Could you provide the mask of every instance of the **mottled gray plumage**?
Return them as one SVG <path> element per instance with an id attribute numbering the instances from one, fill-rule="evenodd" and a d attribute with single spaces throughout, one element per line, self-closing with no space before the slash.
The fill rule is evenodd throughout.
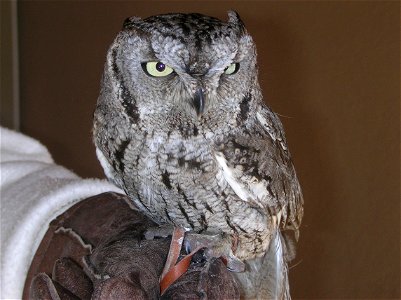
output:
<path id="1" fill-rule="evenodd" d="M 258 82 L 255 45 L 236 12 L 229 12 L 228 22 L 198 14 L 166 14 L 143 19 L 129 18 L 108 51 L 99 99 L 94 116 L 94 140 L 99 158 L 107 176 L 125 191 L 144 212 L 159 224 L 168 223 L 198 232 L 225 232 L 239 242 L 235 252 L 236 257 L 249 263 L 247 271 L 238 275 L 246 297 L 289 297 L 286 259 L 288 250 L 281 231 L 294 230 L 296 238 L 303 213 L 301 192 L 287 146 L 282 125 L 279 119 L 264 102 Z M 268 271 L 276 264 L 277 272 Z M 156 65 L 151 62 L 161 62 L 165 65 Z"/>

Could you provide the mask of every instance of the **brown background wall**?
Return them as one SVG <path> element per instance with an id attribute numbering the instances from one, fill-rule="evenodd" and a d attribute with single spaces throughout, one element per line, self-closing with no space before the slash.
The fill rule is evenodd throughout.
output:
<path id="1" fill-rule="evenodd" d="M 188 1 L 184 2 L 97 2 L 19 2 L 19 13 L 21 69 L 21 125 L 22 131 L 41 140 L 50 150 L 56 161 L 83 176 L 103 176 L 91 143 L 91 119 L 97 96 L 106 50 L 126 17 L 133 15 L 144 17 L 165 12 L 199 12 L 225 19 L 227 10 L 232 8 L 238 11 L 258 45 L 261 81 L 267 101 L 282 118 L 305 196 L 305 213 L 296 265 L 291 270 L 291 289 L 294 298 L 398 298 L 400 294 L 400 237 L 399 108 L 399 36 L 399 2 L 314 2 L 253 2 L 249 1 L 231 2 Z"/>

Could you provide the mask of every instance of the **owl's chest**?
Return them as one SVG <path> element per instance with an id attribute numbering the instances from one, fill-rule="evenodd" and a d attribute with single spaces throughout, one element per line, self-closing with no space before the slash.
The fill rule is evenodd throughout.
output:
<path id="1" fill-rule="evenodd" d="M 157 222 L 170 222 L 189 227 L 193 226 L 199 228 L 200 224 L 197 220 L 187 219 L 187 215 L 194 215 L 208 205 L 205 200 L 216 202 L 216 198 L 221 192 L 216 183 L 216 176 L 218 171 L 213 154 L 214 140 L 198 137 L 184 138 L 178 134 L 150 134 L 136 149 L 136 156 L 131 160 L 137 162 L 132 179 L 139 196 L 143 200 L 148 211 Z M 212 192 L 211 187 L 214 187 Z"/>
<path id="2" fill-rule="evenodd" d="M 206 138 L 204 135 L 200 136 L 195 135 L 190 137 L 184 136 L 178 132 L 169 133 L 161 132 L 151 134 L 147 135 L 138 149 L 137 154 L 137 159 L 139 162 L 137 169 L 140 178 L 145 178 L 155 183 L 159 182 L 163 175 L 167 173 L 173 177 L 180 177 L 185 176 L 194 180 L 197 178 L 206 176 L 210 173 L 214 173 L 216 165 L 213 158 L 214 144 L 212 137 Z"/>
<path id="3" fill-rule="evenodd" d="M 147 213 L 158 223 L 172 223 L 190 230 L 203 231 L 245 232 L 251 234 L 255 232 L 267 234 L 267 224 L 266 215 L 245 201 L 239 198 L 224 177 L 224 172 L 216 159 L 216 151 L 220 151 L 215 139 L 209 139 L 205 137 L 194 137 L 185 139 L 177 135 L 154 134 L 149 136 L 136 148 L 137 152 L 136 157 L 130 160 L 138 163 L 134 171 L 134 176 L 126 178 L 125 182 L 132 180 L 132 192 L 134 201 L 139 201 L 139 207 L 145 207 Z M 252 239 L 251 243 L 259 244 Z"/>

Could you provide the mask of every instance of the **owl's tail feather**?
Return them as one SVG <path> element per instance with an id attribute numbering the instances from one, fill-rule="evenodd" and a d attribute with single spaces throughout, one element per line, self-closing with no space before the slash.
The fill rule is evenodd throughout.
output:
<path id="1" fill-rule="evenodd" d="M 275 233 L 273 238 L 270 243 L 269 248 L 263 260 L 261 272 L 260 288 L 258 294 L 258 299 L 291 299 L 289 291 L 288 268 L 285 258 L 286 253 L 284 240 L 282 235 L 278 229 Z"/>
<path id="2" fill-rule="evenodd" d="M 248 299 L 273 299 L 284 300 L 291 299 L 289 291 L 288 270 L 287 261 L 286 259 L 287 255 L 286 244 L 284 243 L 284 239 L 280 231 L 278 230 L 274 233 L 268 249 L 264 256 L 247 261 L 247 271 L 243 273 L 237 273 L 235 274 L 241 285 L 241 298 Z"/>

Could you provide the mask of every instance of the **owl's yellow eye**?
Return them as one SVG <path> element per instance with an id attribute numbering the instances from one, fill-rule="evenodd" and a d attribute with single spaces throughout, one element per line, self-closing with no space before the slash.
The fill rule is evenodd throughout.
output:
<path id="1" fill-rule="evenodd" d="M 165 64 L 161 62 L 145 62 L 147 63 L 142 63 L 142 67 L 146 74 L 150 76 L 157 77 L 163 77 L 168 75 L 174 72 L 174 70 L 172 68 Z"/>
<path id="2" fill-rule="evenodd" d="M 226 68 L 225 67 L 224 73 L 228 75 L 230 75 L 235 74 L 239 69 L 239 65 L 240 67 L 239 63 L 233 63 L 230 65 Z"/>

